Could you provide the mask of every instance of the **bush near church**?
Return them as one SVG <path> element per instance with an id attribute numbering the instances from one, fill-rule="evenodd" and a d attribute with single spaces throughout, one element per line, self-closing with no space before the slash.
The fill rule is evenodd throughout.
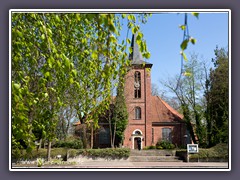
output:
<path id="1" fill-rule="evenodd" d="M 175 147 L 175 145 L 168 141 L 159 141 L 158 143 L 157 141 L 156 148 L 159 149 L 174 149 Z"/>
<path id="2" fill-rule="evenodd" d="M 53 146 L 53 148 L 64 148 L 77 149 L 81 149 L 83 148 L 83 144 L 81 140 L 78 138 L 73 137 L 69 137 L 65 140 L 60 140 L 56 142 Z"/>
<path id="3" fill-rule="evenodd" d="M 144 148 L 144 150 L 153 149 L 159 149 L 157 150 L 166 149 L 175 149 L 175 145 L 168 141 L 161 141 L 157 142 L 156 146 L 151 145 L 153 146 L 148 146 Z"/>
<path id="4" fill-rule="evenodd" d="M 219 161 L 224 161 L 224 162 L 228 161 L 229 153 L 228 149 L 228 145 L 224 143 L 221 143 L 211 148 L 205 149 L 200 148 L 198 154 L 191 154 L 190 157 L 190 161 L 200 161 L 204 162 L 206 161 L 210 162 Z"/>
<path id="5" fill-rule="evenodd" d="M 90 158 L 96 158 L 115 159 L 119 159 L 128 158 L 130 154 L 130 149 L 128 148 L 116 148 L 96 149 L 78 149 L 58 148 L 53 148 L 51 151 L 51 158 L 54 159 L 59 155 L 64 159 L 67 155 L 68 153 L 68 158 L 72 158 L 76 157 L 80 155 Z M 40 149 L 37 151 L 38 150 L 33 150 L 30 154 L 25 151 L 27 150 L 14 151 L 13 149 L 12 154 L 12 158 L 14 162 L 23 161 L 21 160 L 26 160 L 30 161 L 35 160 L 38 158 L 47 159 L 47 149 Z"/>
<path id="6" fill-rule="evenodd" d="M 196 161 L 203 162 L 220 162 L 218 161 L 226 162 L 228 161 L 229 155 L 228 144 L 222 143 L 220 143 L 213 147 L 209 148 L 199 148 L 199 153 L 193 154 L 189 154 L 189 161 L 192 162 L 198 162 Z M 185 149 L 179 149 L 181 150 L 177 150 L 176 153 L 177 156 L 181 157 L 187 161 L 187 150 Z"/>

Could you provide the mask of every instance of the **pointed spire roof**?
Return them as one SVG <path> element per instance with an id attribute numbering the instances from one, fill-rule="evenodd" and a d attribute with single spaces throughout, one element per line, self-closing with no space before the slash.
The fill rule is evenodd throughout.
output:
<path id="1" fill-rule="evenodd" d="M 142 65 L 144 64 L 149 66 L 152 67 L 152 64 L 145 61 L 144 60 L 142 56 L 142 54 L 139 49 L 139 46 L 136 41 L 136 34 L 133 34 L 132 37 L 131 45 L 132 51 L 129 56 L 129 58 L 132 62 L 132 65 Z"/>
<path id="2" fill-rule="evenodd" d="M 143 58 L 141 53 L 139 49 L 139 46 L 136 41 L 136 34 L 134 34 L 133 33 L 132 38 L 131 44 L 132 52 L 130 55 L 130 59 L 135 62 L 136 60 L 136 62 L 142 60 L 143 62 Z"/>

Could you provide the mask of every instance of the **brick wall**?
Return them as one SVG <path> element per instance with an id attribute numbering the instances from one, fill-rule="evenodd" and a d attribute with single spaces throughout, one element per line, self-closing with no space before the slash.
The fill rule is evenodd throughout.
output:
<path id="1" fill-rule="evenodd" d="M 145 87 L 145 69 L 143 68 L 134 68 L 133 70 L 129 71 L 125 78 L 125 95 L 126 103 L 129 115 L 129 122 L 127 127 L 125 131 L 125 137 L 123 145 L 128 147 L 133 148 L 133 142 L 134 138 L 131 138 L 134 131 L 134 130 L 139 129 L 142 133 L 144 135 L 142 138 L 146 139 L 145 135 L 145 131 L 146 113 L 146 106 Z M 134 95 L 134 75 L 136 71 L 140 72 L 141 76 L 141 98 L 135 98 Z M 141 119 L 135 119 L 135 110 L 136 106 L 141 108 Z"/>
<path id="2" fill-rule="evenodd" d="M 152 145 L 152 108 L 151 110 L 152 106 L 152 102 L 151 99 L 152 101 L 151 95 L 152 97 L 151 90 L 151 72 L 149 71 L 145 68 L 145 82 L 146 80 L 145 84 L 145 88 L 146 106 L 146 137 L 145 146 L 149 146 Z"/>
<path id="3" fill-rule="evenodd" d="M 172 139 L 174 144 L 181 145 L 183 142 L 183 137 L 186 131 L 183 120 L 175 114 L 170 107 L 158 97 L 151 95 L 151 72 L 145 68 L 135 67 L 129 71 L 125 78 L 125 95 L 127 108 L 129 115 L 129 122 L 127 127 L 125 131 L 125 137 L 124 141 L 123 146 L 131 148 L 134 148 L 134 136 L 132 136 L 133 132 L 137 129 L 141 131 L 142 135 L 141 137 L 143 141 L 142 143 L 142 147 L 153 145 L 156 145 L 157 142 L 162 139 L 162 128 L 172 128 Z M 134 97 L 134 75 L 137 70 L 141 73 L 141 98 L 138 99 Z M 135 107 L 141 107 L 141 119 L 135 119 Z M 167 122 L 176 123 L 171 126 L 161 125 L 153 126 L 153 122 Z"/>

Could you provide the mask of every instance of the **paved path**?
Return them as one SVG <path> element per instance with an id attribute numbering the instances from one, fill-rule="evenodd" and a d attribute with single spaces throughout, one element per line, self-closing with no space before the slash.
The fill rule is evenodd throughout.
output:
<path id="1" fill-rule="evenodd" d="M 117 168 L 128 169 L 136 169 L 140 168 L 155 169 L 180 169 L 178 168 L 187 169 L 194 169 L 198 168 L 203 169 L 228 169 L 228 163 L 226 162 L 188 162 L 190 163 L 184 162 L 139 162 L 119 161 L 92 161 L 90 162 L 84 162 L 74 165 L 68 165 L 56 166 L 50 165 L 52 166 L 45 165 L 41 168 L 55 168 L 53 169 L 60 168 L 81 169 L 89 168 L 92 169 L 103 169 L 107 168 L 108 169 L 112 168 L 117 169 Z M 36 168 L 37 167 L 32 166 L 24 167 L 22 165 L 21 168 Z M 16 167 L 17 169 L 21 167 Z M 13 168 L 15 168 L 14 165 Z"/>

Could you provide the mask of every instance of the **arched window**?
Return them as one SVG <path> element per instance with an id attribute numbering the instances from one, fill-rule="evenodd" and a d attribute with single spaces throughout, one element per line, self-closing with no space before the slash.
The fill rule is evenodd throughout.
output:
<path id="1" fill-rule="evenodd" d="M 138 71 L 136 71 L 134 75 L 134 97 L 137 98 L 141 98 L 141 73 Z"/>
<path id="2" fill-rule="evenodd" d="M 141 135 L 141 132 L 139 131 L 135 131 L 135 135 Z"/>
<path id="3" fill-rule="evenodd" d="M 135 107 L 135 119 L 141 119 L 141 108 L 139 107 Z"/>

